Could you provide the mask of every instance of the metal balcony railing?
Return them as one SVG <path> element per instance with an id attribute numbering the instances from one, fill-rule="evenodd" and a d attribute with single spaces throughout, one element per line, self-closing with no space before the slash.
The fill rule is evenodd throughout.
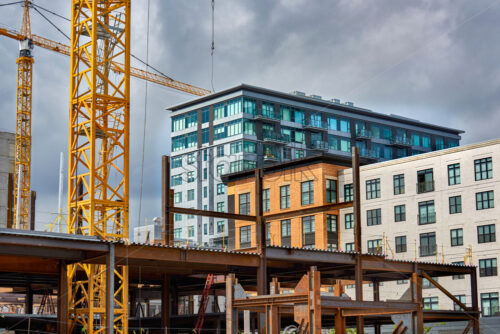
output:
<path id="1" fill-rule="evenodd" d="M 429 212 L 431 213 L 424 214 L 420 214 L 419 213 L 418 218 L 419 225 L 436 223 L 436 216 L 435 212 Z"/>
<path id="2" fill-rule="evenodd" d="M 416 185 L 418 194 L 423 193 L 430 192 L 434 191 L 434 181 L 427 181 L 423 182 L 418 182 Z"/>
<path id="3" fill-rule="evenodd" d="M 266 141 L 274 142 L 279 143 L 285 143 L 289 141 L 289 136 L 285 136 L 280 134 L 281 133 L 277 133 L 266 131 L 264 132 L 263 133 L 263 140 Z"/>
<path id="4" fill-rule="evenodd" d="M 419 248 L 420 257 L 431 256 L 437 255 L 436 254 L 437 245 L 435 244 L 431 245 L 421 246 Z"/>

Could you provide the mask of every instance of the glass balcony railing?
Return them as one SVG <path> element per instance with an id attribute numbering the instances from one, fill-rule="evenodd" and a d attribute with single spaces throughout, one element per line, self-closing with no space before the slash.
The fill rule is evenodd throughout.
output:
<path id="1" fill-rule="evenodd" d="M 315 150 L 328 151 L 329 147 L 328 143 L 323 141 L 313 141 L 315 142 L 311 142 L 311 148 Z"/>
<path id="2" fill-rule="evenodd" d="M 329 123 L 318 120 L 305 120 L 304 124 L 303 122 L 304 127 L 310 128 L 323 129 L 327 130 L 328 128 L 328 124 Z"/>
<path id="3" fill-rule="evenodd" d="M 436 251 L 437 247 L 436 244 L 432 244 L 434 245 L 429 245 L 421 246 L 419 247 L 419 251 L 420 257 L 431 256 L 432 256 L 436 255 Z"/>
<path id="4" fill-rule="evenodd" d="M 357 130 L 356 131 L 356 138 L 365 139 L 371 139 L 373 137 L 371 133 L 371 131 L 364 129 L 359 129 Z"/>
<path id="5" fill-rule="evenodd" d="M 266 141 L 276 142 L 283 143 L 289 142 L 290 140 L 289 136 L 283 135 L 279 133 L 269 132 L 271 131 L 266 131 L 264 132 L 263 133 L 263 140 Z"/>
<path id="6" fill-rule="evenodd" d="M 423 193 L 430 192 L 434 191 L 434 181 L 427 181 L 423 182 L 418 182 L 416 185 L 417 189 L 417 193 L 419 194 Z"/>
<path id="7" fill-rule="evenodd" d="M 255 116 L 255 118 L 265 119 L 269 120 L 280 121 L 280 117 L 279 113 L 277 116 L 274 112 L 265 111 L 261 110 L 257 110 Z"/>
<path id="8" fill-rule="evenodd" d="M 391 142 L 392 144 L 398 146 L 403 146 L 408 147 L 406 146 L 411 146 L 411 142 L 409 138 L 400 137 L 396 137 L 391 140 Z"/>
<path id="9" fill-rule="evenodd" d="M 431 224 L 436 222 L 436 216 L 435 212 L 431 212 L 429 213 L 423 214 L 419 214 L 418 217 L 418 221 L 420 225 L 427 224 Z"/>

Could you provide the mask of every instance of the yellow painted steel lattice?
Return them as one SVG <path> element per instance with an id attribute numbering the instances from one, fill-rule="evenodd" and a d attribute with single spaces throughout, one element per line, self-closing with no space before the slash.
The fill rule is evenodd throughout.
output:
<path id="1" fill-rule="evenodd" d="M 108 240 L 128 239 L 129 227 L 129 118 L 130 82 L 130 0 L 72 0 L 70 106 L 68 189 L 68 228 L 70 233 L 89 235 Z M 106 269 L 104 265 L 81 264 L 68 266 L 69 290 L 69 331 L 76 325 L 84 326 L 86 334 L 106 332 Z M 115 266 L 114 317 L 114 333 L 127 333 L 128 323 L 128 268 L 123 263 Z M 123 63 L 123 72 L 112 71 L 115 62 Z"/>
<path id="2" fill-rule="evenodd" d="M 30 229 L 30 188 L 31 166 L 31 133 L 32 99 L 32 73 L 34 61 L 31 54 L 32 48 L 29 9 L 29 2 L 26 0 L 24 4 L 21 33 L 22 39 L 20 42 L 20 57 L 16 60 L 18 68 L 17 72 L 16 119 L 15 158 L 14 201 L 14 208 L 19 208 L 14 211 L 14 228 L 21 229 Z"/>

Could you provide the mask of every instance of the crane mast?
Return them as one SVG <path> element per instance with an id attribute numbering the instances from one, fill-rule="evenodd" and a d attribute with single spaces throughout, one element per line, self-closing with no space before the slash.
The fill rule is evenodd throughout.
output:
<path id="1" fill-rule="evenodd" d="M 25 0 L 24 5 L 21 32 L 22 38 L 19 42 L 19 57 L 16 62 L 18 66 L 17 73 L 16 117 L 15 158 L 15 170 L 16 176 L 14 179 L 14 206 L 16 209 L 14 213 L 14 227 L 18 229 L 29 229 L 30 199 L 31 156 L 31 128 L 32 106 L 32 74 L 34 60 L 32 52 L 33 50 L 33 44 L 31 38 L 31 32 L 29 10 L 29 1 Z"/>
<path id="2" fill-rule="evenodd" d="M 94 236 L 107 240 L 117 240 L 128 238 L 129 228 L 129 117 L 130 81 L 130 0 L 96 1 L 72 0 L 71 31 L 70 93 L 68 191 L 68 229 L 70 233 Z M 79 263 L 67 267 L 70 290 L 68 322 L 73 325 L 77 324 L 83 326 L 88 334 L 104 332 L 108 324 L 113 323 L 115 333 L 127 333 L 128 321 L 128 266 L 119 264 L 110 269 L 116 278 L 113 303 L 113 320 L 106 319 L 106 266 Z M 120 61 L 123 66 L 123 72 L 110 74 L 113 64 Z"/>

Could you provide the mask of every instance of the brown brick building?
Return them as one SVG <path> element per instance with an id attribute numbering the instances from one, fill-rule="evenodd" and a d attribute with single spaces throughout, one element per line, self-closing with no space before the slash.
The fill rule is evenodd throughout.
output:
<path id="1" fill-rule="evenodd" d="M 351 166 L 351 159 L 342 159 L 325 155 L 319 155 L 263 168 L 263 203 L 264 217 L 296 210 L 317 207 L 338 202 L 338 172 Z M 294 216 L 267 222 L 267 243 L 271 245 L 278 245 L 304 248 L 331 249 L 338 249 L 340 237 L 338 226 L 338 210 L 332 210 L 313 214 Z M 254 170 L 226 175 L 224 179 L 228 190 L 228 211 L 234 213 L 255 215 L 255 193 Z M 251 248 L 256 247 L 256 232 L 255 223 L 242 221 L 229 221 L 229 247 L 234 249 Z"/>

